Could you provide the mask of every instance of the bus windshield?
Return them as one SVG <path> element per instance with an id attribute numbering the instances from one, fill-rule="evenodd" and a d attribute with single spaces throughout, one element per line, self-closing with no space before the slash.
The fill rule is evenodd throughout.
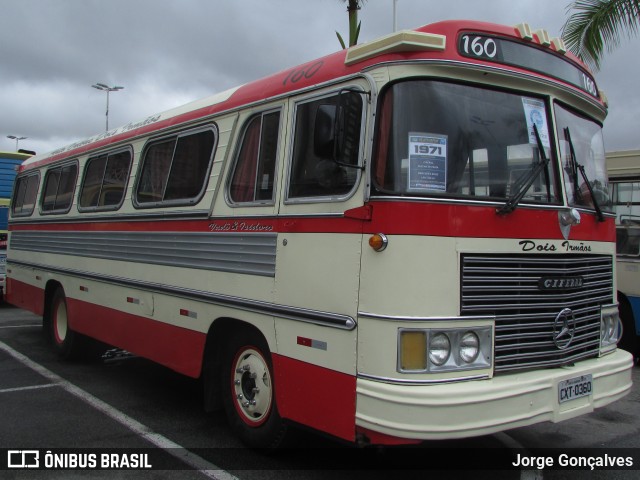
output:
<path id="1" fill-rule="evenodd" d="M 521 201 L 530 203 L 559 204 L 560 200 L 555 177 L 549 131 L 550 122 L 545 102 L 537 97 L 439 81 L 423 80 L 412 80 L 395 84 L 384 92 L 378 124 L 376 153 L 373 166 L 374 194 L 410 196 L 442 196 L 481 200 L 505 201 L 516 195 L 521 195 Z M 552 160 L 530 183 L 531 172 L 546 158 Z"/>
<path id="2" fill-rule="evenodd" d="M 606 169 L 606 159 L 601 126 L 595 122 L 573 112 L 560 104 L 554 106 L 557 134 L 559 140 L 563 172 L 569 202 L 570 206 L 593 208 L 597 207 L 605 211 L 612 211 L 612 203 L 608 191 L 608 185 Z M 592 192 L 595 197 L 596 205 L 592 199 Z M 584 175 L 579 171 L 584 167 Z"/>

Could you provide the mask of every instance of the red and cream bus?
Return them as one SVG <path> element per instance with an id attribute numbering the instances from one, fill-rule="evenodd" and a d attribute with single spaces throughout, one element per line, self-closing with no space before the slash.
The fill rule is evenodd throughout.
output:
<path id="1" fill-rule="evenodd" d="M 395 444 L 483 435 L 545 421 L 557 422 L 593 411 L 626 395 L 631 387 L 632 356 L 616 347 L 620 331 L 615 280 L 615 223 L 609 199 L 601 127 L 608 108 L 589 71 L 544 31 L 466 21 L 447 21 L 393 34 L 125 126 L 26 161 L 17 178 L 11 212 L 8 263 L 8 300 L 40 315 L 57 351 L 71 357 L 89 336 L 204 381 L 206 409 L 223 406 L 235 431 L 250 446 L 278 446 L 291 424 L 300 424 L 355 443 Z"/>

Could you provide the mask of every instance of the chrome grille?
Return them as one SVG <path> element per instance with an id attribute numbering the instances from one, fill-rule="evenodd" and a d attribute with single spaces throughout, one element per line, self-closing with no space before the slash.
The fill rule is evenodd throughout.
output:
<path id="1" fill-rule="evenodd" d="M 540 367 L 550 367 L 568 364 L 580 359 L 597 356 L 600 336 L 600 305 L 613 303 L 613 273 L 611 256 L 537 255 L 462 255 L 461 312 L 462 316 L 481 315 L 496 315 L 495 350 L 495 371 L 499 372 Z M 567 349 L 559 350 L 552 338 L 555 319 L 563 308 L 570 308 L 575 315 L 576 327 L 573 339 Z M 569 278 L 581 276 L 584 281 L 582 287 L 559 291 L 540 290 L 538 283 L 542 277 Z"/>

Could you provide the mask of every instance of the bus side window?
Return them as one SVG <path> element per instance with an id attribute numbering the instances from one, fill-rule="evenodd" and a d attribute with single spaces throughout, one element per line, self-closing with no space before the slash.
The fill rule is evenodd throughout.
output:
<path id="1" fill-rule="evenodd" d="M 32 214 L 35 204 L 37 195 L 39 180 L 39 175 L 37 174 L 30 175 L 19 177 L 16 181 L 15 195 L 12 204 L 12 215 L 17 216 L 28 216 Z"/>
<path id="2" fill-rule="evenodd" d="M 257 115 L 251 118 L 246 126 L 229 186 L 229 199 L 234 203 L 274 203 L 274 181 L 278 144 L 280 111 Z"/>
<path id="3" fill-rule="evenodd" d="M 204 193 L 216 141 L 216 135 L 213 128 L 209 127 L 203 129 L 193 130 L 156 141 L 147 147 L 142 157 L 142 168 L 136 188 L 135 203 L 139 206 L 153 207 L 162 202 L 170 202 L 174 204 L 195 203 Z"/>
<path id="4" fill-rule="evenodd" d="M 618 254 L 623 255 L 640 256 L 640 228 L 636 226 L 618 226 L 616 229 L 616 249 Z"/>
<path id="5" fill-rule="evenodd" d="M 299 104 L 296 110 L 296 116 L 294 142 L 289 181 L 288 198 L 323 197 L 327 196 L 331 197 L 344 196 L 352 190 L 357 180 L 359 170 L 349 166 L 357 167 L 358 163 L 362 117 L 362 97 L 356 94 L 337 95 Z"/>
<path id="6" fill-rule="evenodd" d="M 80 195 L 79 206 L 83 209 L 115 209 L 122 203 L 130 170 L 132 157 L 131 152 L 127 150 L 90 158 L 85 169 L 85 174 Z"/>
<path id="7" fill-rule="evenodd" d="M 44 193 L 41 200 L 42 213 L 66 213 L 70 208 L 73 201 L 73 196 L 77 179 L 78 169 L 77 163 L 67 165 L 51 169 L 46 173 L 44 184 Z"/>

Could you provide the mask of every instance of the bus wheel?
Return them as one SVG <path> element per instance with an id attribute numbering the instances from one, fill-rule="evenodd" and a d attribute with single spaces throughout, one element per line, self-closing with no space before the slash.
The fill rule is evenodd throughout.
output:
<path id="1" fill-rule="evenodd" d="M 47 322 L 50 328 L 50 337 L 56 351 L 60 357 L 69 359 L 75 357 L 79 352 L 79 346 L 80 340 L 75 332 L 69 328 L 68 313 L 65 294 L 62 288 L 58 288 L 54 293 L 52 297 L 49 312 L 50 317 Z"/>
<path id="2" fill-rule="evenodd" d="M 275 396 L 274 378 L 270 353 L 265 341 L 258 334 L 251 332 L 238 333 L 229 341 L 226 351 L 222 378 L 224 406 L 230 425 L 244 443 L 253 448 L 276 448 L 282 445 L 287 431 L 287 426 L 278 413 Z"/>

